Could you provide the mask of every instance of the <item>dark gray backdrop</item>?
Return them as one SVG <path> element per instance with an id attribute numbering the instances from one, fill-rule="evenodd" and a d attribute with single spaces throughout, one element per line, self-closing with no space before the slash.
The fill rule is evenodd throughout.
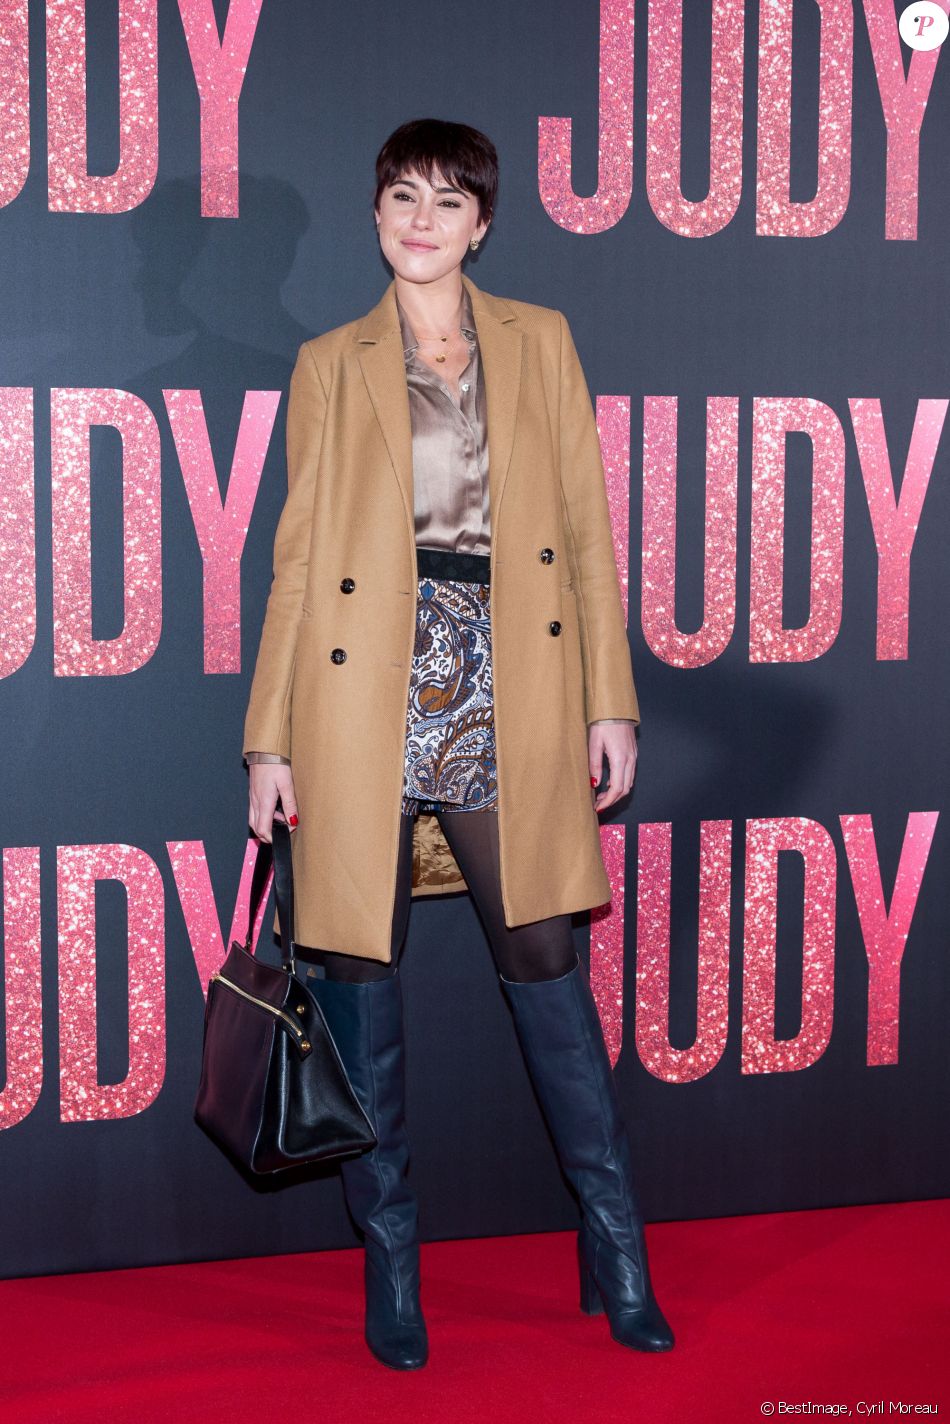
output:
<path id="1" fill-rule="evenodd" d="M 903 965 L 899 1063 L 865 1066 L 867 967 L 837 821 L 841 813 L 872 813 L 888 898 L 909 810 L 943 810 L 946 790 L 947 447 L 941 444 L 912 561 L 909 659 L 875 662 L 876 556 L 846 407 L 849 396 L 883 400 L 894 470 L 901 471 L 918 398 L 947 396 L 948 82 L 939 67 L 923 129 L 918 240 L 884 241 L 884 129 L 864 22 L 856 6 L 853 187 L 846 218 L 828 236 L 807 241 L 754 236 L 756 5 L 747 6 L 744 201 L 727 229 L 705 241 L 673 236 L 651 213 L 643 186 L 647 4 L 637 1 L 635 196 L 623 221 L 601 236 L 576 237 L 551 222 L 537 195 L 537 116 L 574 117 L 576 191 L 596 186 L 598 7 L 590 0 L 330 4 L 265 0 L 241 100 L 240 219 L 199 217 L 198 99 L 176 4 L 159 0 L 160 172 L 154 191 L 137 211 L 112 217 L 47 211 L 43 6 L 31 5 L 33 166 L 25 191 L 0 214 L 0 384 L 35 388 L 39 631 L 30 661 L 0 687 L 5 745 L 4 844 L 42 846 L 45 1083 L 35 1111 L 3 1136 L 2 1270 L 17 1275 L 353 1244 L 336 1175 L 251 1187 L 192 1123 L 204 1004 L 165 850 L 168 839 L 204 840 L 226 934 L 241 864 L 247 814 L 241 727 L 269 582 L 273 533 L 285 490 L 282 401 L 243 560 L 243 662 L 240 676 L 203 675 L 201 562 L 161 389 L 200 388 L 219 474 L 228 470 L 245 389 L 285 390 L 299 341 L 366 312 L 390 278 L 379 256 L 371 210 L 374 154 L 392 127 L 423 113 L 470 122 L 492 135 L 503 161 L 498 216 L 470 275 L 485 290 L 560 308 L 569 317 L 592 392 L 632 397 L 630 636 L 643 715 L 637 788 L 619 816 L 628 826 L 626 1024 L 617 1076 L 635 1146 L 646 1216 L 652 1220 L 943 1195 L 950 1181 L 947 1104 L 948 906 L 944 825 L 939 822 Z M 466 896 L 416 904 L 405 961 L 413 1170 L 426 1238 L 569 1228 L 576 1216 L 534 1101 L 474 909 Z M 52 677 L 48 389 L 98 385 L 135 391 L 157 416 L 163 438 L 164 626 L 157 654 L 123 679 Z M 156 1103 L 133 1119 L 75 1124 L 59 1122 L 54 847 L 101 841 L 140 845 L 162 866 L 166 889 L 168 1068 Z M 838 412 L 847 436 L 844 613 L 836 644 L 814 663 L 751 667 L 747 639 L 751 406 L 753 395 L 814 395 Z M 801 1073 L 740 1074 L 743 825 L 747 817 L 808 815 L 831 830 L 839 855 L 835 1021 L 829 1050 Z M 648 653 L 639 626 L 642 399 L 655 394 L 680 396 L 679 623 L 689 629 L 701 620 L 706 395 L 741 397 L 737 633 L 725 654 L 705 669 L 677 671 Z M 729 1046 L 712 1074 L 686 1086 L 659 1082 L 642 1067 L 634 1046 L 636 824 L 673 821 L 672 1043 L 685 1047 L 694 1037 L 698 821 L 735 821 Z M 117 438 L 99 430 L 93 439 L 94 633 L 107 638 L 122 625 Z M 127 1030 L 123 896 L 108 885 L 98 892 L 100 1080 L 125 1075 Z M 117 154 L 115 5 L 89 6 L 90 170 L 111 173 Z M 700 198 L 707 188 L 709 6 L 687 4 L 683 191 Z M 813 194 L 818 7 L 795 4 L 793 198 Z M 797 1032 L 801 983 L 801 868 L 780 863 L 778 1035 Z M 786 621 L 805 621 L 808 481 L 789 478 Z"/>

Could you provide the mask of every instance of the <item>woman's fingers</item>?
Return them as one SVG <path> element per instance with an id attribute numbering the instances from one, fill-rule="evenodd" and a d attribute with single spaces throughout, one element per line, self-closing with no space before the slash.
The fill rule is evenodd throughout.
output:
<path id="1" fill-rule="evenodd" d="M 599 812 L 610 807 L 624 795 L 629 793 L 632 785 L 632 774 L 628 774 L 625 762 L 611 767 L 608 783 L 604 790 L 595 800 L 595 810 Z"/>
<path id="2" fill-rule="evenodd" d="M 297 823 L 297 810 L 291 769 L 288 765 L 260 763 L 251 765 L 249 769 L 249 824 L 258 841 L 268 844 L 272 842 L 272 827 L 275 819 L 287 822 L 293 831 Z M 279 800 L 282 810 L 276 811 Z"/>
<path id="3" fill-rule="evenodd" d="M 292 831 L 296 828 L 298 821 L 297 808 L 292 776 L 289 767 L 281 767 L 280 770 L 285 773 L 278 784 L 280 798 L 281 812 L 275 813 L 287 823 Z"/>
<path id="4" fill-rule="evenodd" d="M 268 785 L 258 788 L 256 794 L 252 788 L 250 799 L 250 813 L 249 820 L 253 833 L 259 841 L 269 844 L 272 840 L 272 828 L 278 796 L 276 788 L 271 781 Z"/>
<path id="5" fill-rule="evenodd" d="M 594 804 L 595 811 L 599 812 L 608 808 L 631 791 L 635 774 L 637 757 L 636 743 L 631 732 L 628 739 L 624 737 L 622 746 L 612 742 L 603 748 L 608 760 L 608 784 L 595 799 Z"/>

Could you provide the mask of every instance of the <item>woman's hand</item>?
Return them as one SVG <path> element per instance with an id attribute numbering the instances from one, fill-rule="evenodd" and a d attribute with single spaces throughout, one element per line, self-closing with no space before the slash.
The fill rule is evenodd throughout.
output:
<path id="1" fill-rule="evenodd" d="M 266 843 L 272 843 L 272 824 L 275 819 L 286 822 L 293 832 L 297 823 L 297 811 L 291 767 L 286 764 L 251 764 L 249 768 L 249 823 L 257 840 Z M 283 811 L 275 810 L 279 797 Z"/>
<path id="2" fill-rule="evenodd" d="M 590 775 L 594 786 L 601 780 L 603 753 L 608 757 L 609 777 L 607 786 L 594 800 L 595 811 L 602 811 L 630 792 L 634 780 L 637 758 L 637 746 L 633 721 L 619 722 L 595 722 L 590 725 L 588 734 Z"/>

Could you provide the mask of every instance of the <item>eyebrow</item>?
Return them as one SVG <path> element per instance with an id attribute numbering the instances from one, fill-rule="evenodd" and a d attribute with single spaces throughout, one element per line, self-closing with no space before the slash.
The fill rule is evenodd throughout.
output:
<path id="1" fill-rule="evenodd" d="M 437 193 L 455 193 L 464 196 L 468 196 L 464 191 L 456 187 L 450 185 L 434 188 Z M 401 178 L 393 181 L 389 186 L 395 186 L 398 184 L 404 184 L 417 189 L 420 185 L 414 180 Z"/>

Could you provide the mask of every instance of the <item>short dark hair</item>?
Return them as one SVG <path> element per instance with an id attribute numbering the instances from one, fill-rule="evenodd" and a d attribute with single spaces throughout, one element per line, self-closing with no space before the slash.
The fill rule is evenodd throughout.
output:
<path id="1" fill-rule="evenodd" d="M 376 159 L 376 188 L 373 206 L 378 209 L 383 191 L 411 171 L 417 171 L 431 183 L 433 171 L 438 170 L 448 182 L 477 198 L 480 220 L 486 222 L 493 216 L 498 189 L 498 159 L 495 147 L 485 134 L 465 124 L 428 118 L 405 122 L 387 138 Z"/>

